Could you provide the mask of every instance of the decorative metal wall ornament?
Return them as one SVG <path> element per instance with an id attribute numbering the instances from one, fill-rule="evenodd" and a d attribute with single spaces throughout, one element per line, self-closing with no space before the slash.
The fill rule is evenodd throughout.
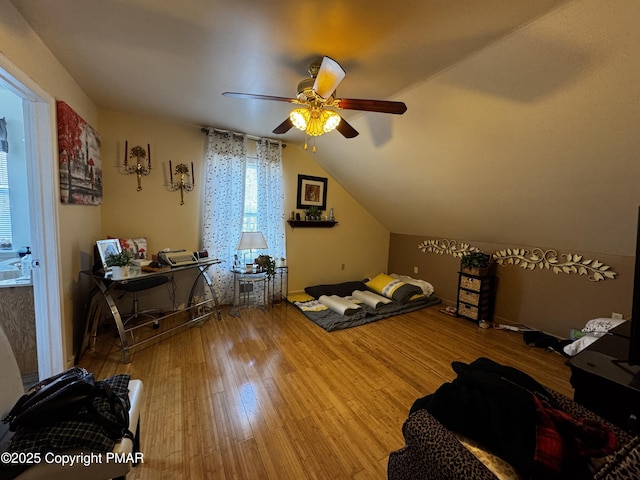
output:
<path id="1" fill-rule="evenodd" d="M 493 257 L 498 264 L 502 266 L 509 265 L 517 265 L 526 270 L 543 269 L 551 270 L 556 274 L 560 273 L 586 275 L 589 280 L 595 282 L 607 279 L 615 279 L 617 273 L 611 270 L 610 267 L 597 260 L 585 259 L 582 255 L 574 254 L 560 254 L 555 250 L 551 249 L 545 251 L 539 248 L 533 248 L 530 253 L 527 249 L 522 248 L 508 249 L 499 251 L 493 254 Z M 564 256 L 565 261 L 560 260 Z"/>
<path id="2" fill-rule="evenodd" d="M 136 174 L 137 180 L 137 191 L 142 191 L 142 176 L 148 176 L 151 171 L 151 163 L 150 144 L 147 145 L 147 150 L 140 146 L 132 147 L 129 151 L 128 146 L 128 141 L 125 141 L 125 154 L 123 162 L 120 168 L 121 173 L 126 174 Z M 130 158 L 134 159 L 133 164 L 128 163 Z"/>
<path id="3" fill-rule="evenodd" d="M 530 251 L 524 248 L 506 249 L 493 253 L 492 257 L 499 266 L 517 265 L 526 270 L 545 269 L 555 273 L 576 274 L 586 277 L 589 281 L 596 282 L 608 279 L 615 279 L 617 275 L 610 267 L 597 260 L 587 259 L 578 254 L 560 254 L 554 249 L 546 250 L 536 247 Z M 460 258 L 467 253 L 483 251 L 466 243 L 459 243 L 455 240 L 441 239 L 424 240 L 418 247 L 423 253 L 435 253 L 440 255 L 447 254 Z"/>
<path id="4" fill-rule="evenodd" d="M 171 192 L 180 191 L 180 205 L 184 205 L 184 192 L 191 192 L 195 185 L 195 179 L 193 171 L 193 162 L 191 162 L 191 171 L 185 164 L 181 163 L 177 164 L 175 168 L 175 173 L 178 177 L 176 182 L 174 182 L 174 172 L 171 161 L 170 159 L 169 164 L 170 181 L 168 187 Z M 191 180 L 186 180 L 186 177 L 190 177 Z"/>
<path id="5" fill-rule="evenodd" d="M 446 254 L 459 258 L 470 252 L 477 252 L 481 251 L 478 247 L 473 247 L 466 243 L 459 243 L 455 240 L 441 239 L 437 240 L 427 240 L 418 245 L 418 248 L 424 253 L 436 253 L 441 255 Z"/>

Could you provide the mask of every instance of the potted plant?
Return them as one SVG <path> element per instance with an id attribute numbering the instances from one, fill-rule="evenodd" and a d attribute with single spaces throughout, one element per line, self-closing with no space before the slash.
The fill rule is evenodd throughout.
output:
<path id="1" fill-rule="evenodd" d="M 478 276 L 486 275 L 488 272 L 491 259 L 491 256 L 481 251 L 476 251 L 470 252 L 462 256 L 461 261 L 461 270 L 465 273 Z"/>
<path id="2" fill-rule="evenodd" d="M 315 221 L 320 219 L 320 211 L 319 207 L 315 206 L 313 206 L 308 208 L 305 212 L 305 214 L 307 218 L 307 220 L 310 220 Z"/>
<path id="3" fill-rule="evenodd" d="M 132 256 L 131 252 L 127 248 L 118 253 L 112 253 L 107 256 L 105 260 L 106 265 L 112 269 L 112 280 L 118 280 L 128 277 L 130 272 L 130 268 Z"/>
<path id="4" fill-rule="evenodd" d="M 275 274 L 275 260 L 271 256 L 267 255 L 260 255 L 255 259 L 255 263 L 257 264 L 261 271 L 266 272 L 268 280 Z"/>

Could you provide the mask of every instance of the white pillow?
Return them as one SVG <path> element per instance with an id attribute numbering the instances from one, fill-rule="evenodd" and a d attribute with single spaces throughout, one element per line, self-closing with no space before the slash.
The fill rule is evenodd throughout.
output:
<path id="1" fill-rule="evenodd" d="M 420 287 L 425 295 L 428 296 L 432 295 L 434 292 L 434 287 L 430 283 L 420 279 L 416 279 L 409 276 L 392 273 L 390 276 L 405 282 L 406 283 L 414 285 Z"/>
<path id="2" fill-rule="evenodd" d="M 626 321 L 627 320 L 621 320 L 609 318 L 596 318 L 588 321 L 585 326 L 581 331 L 589 335 L 589 336 L 600 337 L 615 327 Z"/>
<path id="3" fill-rule="evenodd" d="M 564 353 L 570 356 L 574 356 L 596 341 L 597 341 L 599 337 L 588 335 L 580 338 L 569 344 L 564 346 L 563 349 Z"/>

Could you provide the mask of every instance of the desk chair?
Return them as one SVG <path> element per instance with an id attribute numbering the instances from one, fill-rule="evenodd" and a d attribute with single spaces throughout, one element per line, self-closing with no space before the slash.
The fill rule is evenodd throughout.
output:
<path id="1" fill-rule="evenodd" d="M 141 311 L 139 309 L 138 291 L 139 292 L 157 287 L 167 283 L 169 279 L 165 276 L 158 276 L 136 280 L 125 283 L 116 285 L 115 289 L 123 292 L 118 298 L 120 299 L 129 292 L 133 295 L 133 310 L 123 318 L 123 324 L 126 324 L 130 321 L 138 318 L 142 316 L 148 317 L 153 319 L 158 317 L 163 316 L 164 312 L 160 309 L 149 309 Z M 159 326 L 157 322 L 154 323 L 154 329 Z"/>
<path id="2" fill-rule="evenodd" d="M 35 466 L 29 468 L 16 477 L 16 480 L 105 480 L 110 479 L 123 480 L 132 467 L 130 462 L 117 463 L 113 462 L 91 463 L 86 466 L 82 462 L 70 467 L 54 463 L 43 462 Z M 4 418 L 24 392 L 20 371 L 10 344 L 2 328 L 0 327 L 0 385 L 0 418 Z M 134 440 L 126 437 L 116 441 L 113 451 L 119 455 L 127 455 L 139 450 L 139 425 L 140 409 L 142 401 L 143 385 L 141 380 L 133 379 L 128 383 L 130 407 L 129 414 L 129 429 L 135 436 Z M 8 430 L 8 425 L 0 422 L 0 451 L 5 451 L 9 444 L 11 434 Z M 91 453 L 84 449 L 83 453 Z M 64 453 L 79 453 L 79 451 Z"/>

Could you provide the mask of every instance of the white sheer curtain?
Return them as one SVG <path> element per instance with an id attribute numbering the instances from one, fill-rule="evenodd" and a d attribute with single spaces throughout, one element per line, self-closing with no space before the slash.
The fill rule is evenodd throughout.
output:
<path id="1" fill-rule="evenodd" d="M 204 182 L 201 227 L 203 248 L 208 249 L 210 256 L 226 261 L 220 268 L 210 268 L 211 279 L 220 303 L 227 304 L 233 302 L 233 276 L 230 270 L 232 265 L 231 261 L 239 240 L 242 228 L 244 202 L 247 141 L 246 135 L 241 136 L 230 132 L 209 129 L 204 161 Z"/>
<path id="2" fill-rule="evenodd" d="M 257 215 L 257 230 L 263 232 L 268 246 L 268 252 L 274 259 L 286 257 L 285 226 L 282 150 L 281 142 L 264 139 L 256 141 L 257 165 L 258 210 Z"/>
<path id="3" fill-rule="evenodd" d="M 212 282 L 221 304 L 233 303 L 233 276 L 231 272 L 232 261 L 242 232 L 245 194 L 245 182 L 247 159 L 247 136 L 209 128 L 204 161 L 203 199 L 201 227 L 203 248 L 207 249 L 211 256 L 226 261 L 220 268 L 210 270 Z M 282 142 L 259 138 L 256 142 L 257 200 L 257 230 L 264 234 L 268 247 L 267 252 L 275 259 L 286 256 L 284 197 L 282 156 Z"/>

